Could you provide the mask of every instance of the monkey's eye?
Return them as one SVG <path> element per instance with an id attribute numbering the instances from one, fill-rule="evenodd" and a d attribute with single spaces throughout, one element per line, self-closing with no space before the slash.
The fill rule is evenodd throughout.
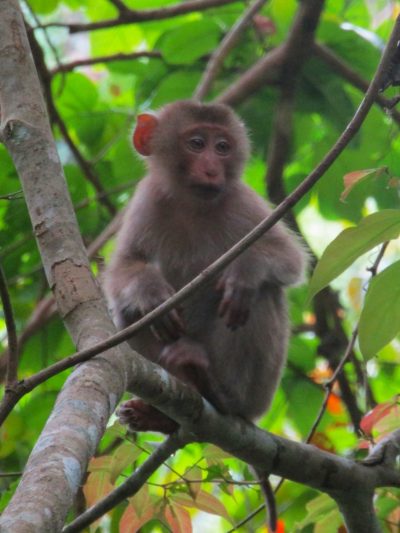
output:
<path id="1" fill-rule="evenodd" d="M 199 152 L 203 150 L 205 146 L 205 142 L 203 138 L 199 136 L 193 136 L 188 140 L 188 144 L 189 148 L 195 151 Z"/>
<path id="2" fill-rule="evenodd" d="M 229 153 L 231 148 L 231 147 L 228 141 L 226 140 L 221 140 L 217 142 L 215 146 L 216 152 L 221 155 L 225 155 Z"/>

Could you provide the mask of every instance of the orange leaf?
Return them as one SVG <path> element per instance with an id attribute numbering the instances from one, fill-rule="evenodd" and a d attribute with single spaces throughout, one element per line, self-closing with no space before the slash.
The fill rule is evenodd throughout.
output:
<path id="1" fill-rule="evenodd" d="M 325 367 L 318 367 L 314 368 L 310 373 L 309 371 L 309 377 L 316 383 L 323 383 L 331 378 L 332 374 L 333 374 L 332 370 L 328 367 L 323 366 Z"/>
<path id="2" fill-rule="evenodd" d="M 397 396 L 395 401 L 387 402 L 379 404 L 373 409 L 366 414 L 361 421 L 360 427 L 365 434 L 370 435 L 372 434 L 372 431 L 375 425 L 386 416 L 387 416 L 394 407 L 397 406 Z"/>
<path id="3" fill-rule="evenodd" d="M 310 442 L 313 445 L 320 449 L 333 453 L 335 450 L 334 445 L 333 445 L 331 440 L 324 434 L 320 432 L 316 432 L 313 436 Z"/>
<path id="4" fill-rule="evenodd" d="M 108 494 L 114 488 L 110 481 L 110 477 L 108 472 L 101 471 L 97 471 L 89 474 L 88 478 L 83 488 L 84 495 L 88 506 L 91 506 Z"/>
<path id="5" fill-rule="evenodd" d="M 212 495 L 200 489 L 194 500 L 189 494 L 181 493 L 174 494 L 171 498 L 176 503 L 185 507 L 193 507 L 205 512 L 218 515 L 223 517 L 231 523 L 231 519 L 224 506 L 219 499 Z"/>
<path id="6" fill-rule="evenodd" d="M 132 505 L 128 505 L 120 520 L 119 529 L 119 533 L 135 533 L 144 525 L 150 520 L 154 517 L 154 510 L 150 506 L 146 511 L 146 512 L 139 517 Z"/>
<path id="7" fill-rule="evenodd" d="M 191 518 L 189 512 L 185 509 L 181 507 L 177 506 L 167 505 L 164 511 L 165 518 L 168 524 L 171 529 L 172 533 L 192 533 L 192 525 Z"/>
<path id="8" fill-rule="evenodd" d="M 389 167 L 385 167 L 373 168 L 374 169 L 359 170 L 348 173 L 343 178 L 345 188 L 343 192 L 340 197 L 340 200 L 343 201 L 345 200 L 350 192 L 354 187 L 358 183 L 368 176 L 374 174 L 378 177 L 384 173 L 387 173 Z"/>
<path id="9" fill-rule="evenodd" d="M 332 392 L 329 396 L 327 404 L 327 411 L 332 414 L 334 415 L 338 415 L 342 413 L 343 413 L 343 408 L 341 400 L 339 396 L 333 393 Z"/>
<path id="10" fill-rule="evenodd" d="M 277 526 L 276 533 L 285 533 L 285 524 L 283 520 L 282 519 L 278 519 L 277 522 Z"/>
<path id="11" fill-rule="evenodd" d="M 107 455 L 108 456 L 99 457 L 95 457 L 90 460 L 88 467 L 88 471 L 90 472 L 94 472 L 101 471 L 106 472 L 110 470 L 111 460 L 111 456 Z"/>
<path id="12" fill-rule="evenodd" d="M 141 453 L 142 453 L 140 449 L 134 446 L 129 442 L 124 442 L 116 449 L 112 455 L 110 465 L 110 479 L 113 484 L 117 478 L 125 468 L 133 463 Z"/>

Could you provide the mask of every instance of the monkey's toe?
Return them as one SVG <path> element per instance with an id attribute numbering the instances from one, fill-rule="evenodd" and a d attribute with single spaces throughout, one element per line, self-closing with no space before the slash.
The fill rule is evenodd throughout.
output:
<path id="1" fill-rule="evenodd" d="M 177 423 L 153 407 L 145 403 L 141 400 L 129 400 L 120 406 L 117 411 L 117 415 L 121 424 L 128 426 L 129 430 L 133 432 L 144 431 L 155 431 L 168 434 L 173 433 L 179 427 Z"/>

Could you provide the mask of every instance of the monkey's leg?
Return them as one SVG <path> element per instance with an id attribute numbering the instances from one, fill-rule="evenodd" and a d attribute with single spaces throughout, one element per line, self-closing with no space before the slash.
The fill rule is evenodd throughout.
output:
<path id="1" fill-rule="evenodd" d="M 204 394 L 209 365 L 209 359 L 206 351 L 200 344 L 187 337 L 182 337 L 177 341 L 166 346 L 161 352 L 158 363 L 172 374 L 193 388 Z"/>
<path id="2" fill-rule="evenodd" d="M 205 372 L 208 367 L 208 359 L 205 350 L 198 344 L 186 338 L 177 341 L 166 346 L 161 352 L 158 363 L 176 377 L 202 393 L 205 389 L 204 385 L 206 378 Z M 118 416 L 121 423 L 128 426 L 131 431 L 155 431 L 169 434 L 173 432 L 178 428 L 178 424 L 167 416 L 155 408 L 147 404 L 141 400 L 133 399 L 122 404 L 118 410 Z"/>

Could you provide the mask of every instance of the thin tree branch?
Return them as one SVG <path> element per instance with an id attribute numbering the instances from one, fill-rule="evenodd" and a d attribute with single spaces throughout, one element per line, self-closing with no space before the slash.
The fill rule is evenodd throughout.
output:
<path id="1" fill-rule="evenodd" d="M 354 330 L 344 354 L 336 368 L 334 373 L 329 380 L 324 385 L 326 392 L 325 397 L 315 421 L 307 437 L 306 442 L 310 442 L 325 412 L 334 385 L 342 371 L 345 365 L 353 354 L 355 344 L 358 334 L 358 323 Z M 376 276 L 379 265 L 383 257 L 389 242 L 385 242 L 381 247 L 377 256 L 372 266 L 367 269 L 371 274 L 371 279 Z"/>
<path id="2" fill-rule="evenodd" d="M 358 327 L 356 327 L 353 332 L 346 350 L 339 364 L 336 368 L 334 373 L 329 381 L 325 385 L 326 392 L 325 397 L 322 404 L 318 414 L 310 430 L 305 442 L 309 443 L 312 439 L 320 422 L 321 422 L 322 418 L 325 413 L 328 402 L 332 392 L 333 387 L 338 378 L 339 375 L 343 369 L 344 365 L 347 363 L 353 352 L 358 333 Z"/>
<path id="3" fill-rule="evenodd" d="M 315 42 L 313 46 L 313 51 L 316 56 L 326 64 L 335 72 L 352 85 L 364 93 L 368 87 L 368 81 L 363 78 L 347 63 L 326 46 Z M 392 109 L 392 100 L 384 97 L 384 96 L 378 93 L 376 97 L 376 102 L 383 110 L 390 111 L 389 113 L 393 120 L 400 124 L 400 112 L 395 109 Z"/>
<path id="4" fill-rule="evenodd" d="M 101 183 L 94 171 L 91 164 L 85 159 L 74 142 L 63 120 L 54 103 L 51 90 L 51 77 L 47 68 L 44 58 L 43 50 L 39 45 L 35 37 L 34 33 L 31 29 L 28 32 L 28 37 L 37 70 L 44 90 L 44 94 L 49 112 L 49 114 L 53 121 L 58 127 L 68 146 L 86 178 L 93 186 L 98 193 L 102 194 L 99 199 L 111 215 L 116 215 L 116 208 L 110 200 L 104 193 L 105 192 Z"/>
<path id="5" fill-rule="evenodd" d="M 121 0 L 109 0 L 116 8 L 120 13 L 123 13 L 130 10 L 129 9 Z"/>
<path id="6" fill-rule="evenodd" d="M 8 342 L 8 355 L 6 381 L 6 396 L 7 394 L 7 390 L 9 386 L 13 386 L 17 382 L 18 358 L 19 351 L 17 335 L 12 306 L 7 286 L 5 275 L 0 264 L 0 295 L 2 303 L 7 332 Z"/>
<path id="7" fill-rule="evenodd" d="M 137 493 L 147 480 L 170 456 L 190 442 L 189 436 L 183 436 L 183 432 L 180 431 L 167 437 L 148 458 L 135 471 L 132 475 L 127 478 L 124 482 L 93 506 L 87 510 L 72 522 L 63 528 L 63 533 L 73 533 L 81 531 L 87 527 L 124 500 L 133 496 Z"/>
<path id="8" fill-rule="evenodd" d="M 121 12 L 117 18 L 95 22 L 82 24 L 51 23 L 40 26 L 39 28 L 60 27 L 68 29 L 71 34 L 81 32 L 91 31 L 135 23 L 167 19 L 194 12 L 204 11 L 208 9 L 221 7 L 235 2 L 238 0 L 188 0 L 181 3 L 163 8 L 143 10 L 139 11 L 127 9 Z"/>
<path id="9" fill-rule="evenodd" d="M 212 55 L 205 69 L 201 79 L 194 93 L 193 97 L 202 101 L 209 91 L 213 83 L 222 67 L 223 62 L 231 50 L 235 47 L 243 32 L 250 23 L 255 15 L 262 7 L 266 2 L 266 0 L 255 0 L 236 22 L 225 36 L 219 46 Z"/>
<path id="10" fill-rule="evenodd" d="M 73 61 L 68 63 L 60 64 L 48 73 L 52 76 L 60 73 L 64 73 L 72 71 L 79 67 L 95 65 L 101 63 L 108 63 L 118 61 L 126 61 L 145 58 L 162 58 L 162 53 L 155 51 L 141 51 L 143 52 L 122 53 L 118 53 L 110 55 L 99 56 L 94 58 L 87 58 Z"/>

